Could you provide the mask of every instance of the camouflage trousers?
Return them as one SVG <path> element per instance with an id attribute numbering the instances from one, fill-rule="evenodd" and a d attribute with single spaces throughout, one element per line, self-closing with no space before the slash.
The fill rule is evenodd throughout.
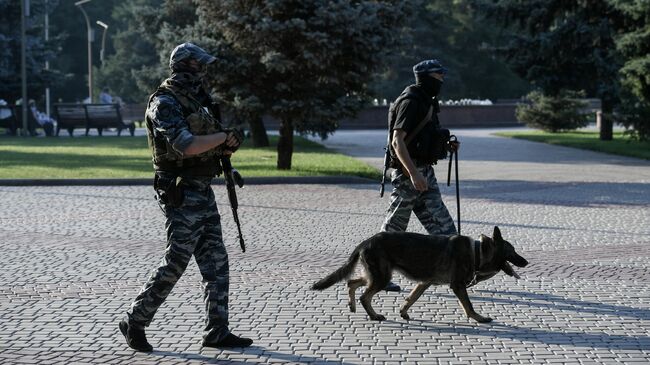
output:
<path id="1" fill-rule="evenodd" d="M 161 204 L 166 217 L 166 227 L 167 243 L 165 253 L 160 266 L 154 270 L 136 298 L 127 314 L 130 325 L 142 328 L 150 324 L 157 310 L 165 300 L 174 286 L 186 269 L 193 255 L 201 273 L 204 293 L 206 341 L 218 341 L 229 334 L 228 325 L 229 266 L 227 253 L 223 243 L 220 217 L 213 192 L 210 186 L 210 178 L 183 179 L 184 199 L 180 207 Z M 161 178 L 162 183 L 167 184 L 169 180 L 165 181 Z"/>
<path id="2" fill-rule="evenodd" d="M 441 195 L 432 166 L 418 167 L 418 169 L 427 180 L 428 190 L 423 192 L 417 191 L 408 177 L 399 169 L 394 170 L 391 175 L 391 181 L 393 188 L 390 199 L 390 205 L 387 211 L 387 215 L 382 226 L 382 231 L 406 231 L 412 212 L 414 213 L 429 234 L 456 234 L 457 231 L 452 218 L 442 200 Z"/>

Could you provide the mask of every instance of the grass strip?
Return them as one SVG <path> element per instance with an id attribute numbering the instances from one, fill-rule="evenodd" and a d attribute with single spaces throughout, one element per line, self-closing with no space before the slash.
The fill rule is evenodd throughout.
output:
<path id="1" fill-rule="evenodd" d="M 641 142 L 633 140 L 622 132 L 614 132 L 613 140 L 609 141 L 603 141 L 599 139 L 599 133 L 590 131 L 578 131 L 553 133 L 542 131 L 527 131 L 525 132 L 499 132 L 494 134 L 500 136 L 514 138 L 546 143 L 550 144 L 589 150 L 617 155 L 640 158 L 650 160 L 650 141 Z"/>
<path id="2" fill-rule="evenodd" d="M 119 178 L 151 178 L 153 171 L 150 152 L 147 146 L 146 137 L 125 137 L 103 136 L 105 137 L 43 138 L 0 137 L 0 179 L 14 179 Z M 271 147 L 253 148 L 248 139 L 232 159 L 233 165 L 246 177 L 295 176 L 355 176 L 377 178 L 381 175 L 376 169 L 360 161 L 328 149 L 322 145 L 297 136 L 294 139 L 294 150 L 291 170 L 276 170 L 276 152 L 277 136 L 270 136 Z"/>

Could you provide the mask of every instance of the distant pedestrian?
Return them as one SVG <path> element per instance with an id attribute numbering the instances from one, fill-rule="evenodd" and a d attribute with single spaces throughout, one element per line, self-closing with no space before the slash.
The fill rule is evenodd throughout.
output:
<path id="1" fill-rule="evenodd" d="M 439 106 L 438 96 L 447 70 L 436 60 L 428 60 L 419 63 L 413 67 L 416 83 L 407 87 L 395 101 L 389 110 L 390 118 L 390 145 L 391 163 L 395 169 L 392 173 L 391 180 L 393 186 L 386 218 L 382 226 L 382 231 L 406 231 L 412 212 L 416 215 L 429 234 L 456 234 L 457 231 L 452 218 L 443 202 L 432 165 L 438 161 L 434 152 L 437 148 L 434 136 L 440 127 L 438 118 Z M 391 282 L 385 289 L 391 291 L 400 291 L 401 287 Z M 457 150 L 460 145 L 456 142 L 449 145 L 450 150 Z"/>

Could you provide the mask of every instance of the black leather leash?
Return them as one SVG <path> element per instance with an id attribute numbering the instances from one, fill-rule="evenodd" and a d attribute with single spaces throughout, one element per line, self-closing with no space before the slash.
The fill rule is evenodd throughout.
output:
<path id="1" fill-rule="evenodd" d="M 461 232 L 460 205 L 459 184 L 458 171 L 458 151 L 450 150 L 448 173 L 447 186 L 450 186 L 451 175 L 452 163 L 455 159 L 455 174 L 456 190 L 457 212 L 457 223 L 458 233 L 460 236 Z M 451 135 L 448 143 L 454 142 L 458 141 L 456 135 Z"/>

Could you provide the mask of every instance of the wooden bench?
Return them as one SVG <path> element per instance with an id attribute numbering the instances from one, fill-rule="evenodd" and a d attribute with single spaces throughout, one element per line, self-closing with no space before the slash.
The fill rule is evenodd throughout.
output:
<path id="1" fill-rule="evenodd" d="M 104 128 L 116 128 L 119 137 L 123 129 L 128 129 L 132 137 L 135 131 L 135 125 L 132 123 L 124 123 L 120 111 L 119 104 L 82 104 L 61 103 L 53 105 L 57 119 L 57 127 L 56 134 L 57 137 L 61 129 L 66 129 L 71 137 L 75 128 L 86 128 L 85 136 L 88 136 L 90 128 L 96 128 L 101 137 Z"/>

